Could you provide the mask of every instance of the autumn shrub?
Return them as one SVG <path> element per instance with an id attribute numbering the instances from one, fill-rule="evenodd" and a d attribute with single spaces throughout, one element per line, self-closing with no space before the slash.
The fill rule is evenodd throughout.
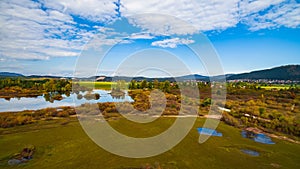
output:
<path id="1" fill-rule="evenodd" d="M 68 112 L 64 111 L 61 111 L 57 113 L 57 117 L 69 117 L 69 116 Z"/>
<path id="2" fill-rule="evenodd" d="M 227 124 L 238 127 L 240 126 L 240 124 L 239 120 L 238 120 L 226 112 L 223 112 L 221 120 L 225 122 Z"/>

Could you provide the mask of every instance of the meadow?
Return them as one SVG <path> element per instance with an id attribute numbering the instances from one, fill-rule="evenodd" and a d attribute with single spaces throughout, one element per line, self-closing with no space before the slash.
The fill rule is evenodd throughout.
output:
<path id="1" fill-rule="evenodd" d="M 262 89 L 271 90 L 275 89 L 276 90 L 282 90 L 280 89 L 285 90 L 290 88 L 290 86 L 286 85 L 276 85 L 274 86 L 261 86 Z"/>
<path id="2" fill-rule="evenodd" d="M 149 167 L 167 169 L 181 169 L 190 168 L 199 169 L 203 168 L 208 169 L 240 168 L 249 169 L 257 168 L 268 169 L 277 168 L 296 169 L 300 167 L 299 161 L 300 145 L 280 140 L 272 139 L 277 144 L 271 145 L 266 145 L 241 137 L 241 130 L 225 124 L 221 122 L 217 129 L 218 131 L 223 133 L 223 137 L 212 137 L 203 144 L 198 144 L 198 136 L 197 127 L 201 127 L 205 119 L 198 118 L 193 128 L 183 141 L 170 150 L 158 156 L 149 158 L 133 159 L 118 156 L 110 153 L 104 150 L 91 141 L 84 132 L 76 118 L 60 119 L 49 121 L 40 121 L 38 123 L 4 129 L 0 129 L 0 168 L 20 168 L 24 169 L 28 168 L 32 169 L 49 168 L 86 168 L 91 169 L 95 168 L 114 169 L 145 168 Z M 139 124 L 139 127 L 135 127 L 134 136 L 145 137 L 145 132 L 150 135 L 160 133 L 173 123 L 174 118 L 166 117 L 162 117 L 151 123 L 145 124 Z M 13 154 L 19 152 L 23 147 L 29 145 L 34 145 L 36 148 L 33 159 L 26 163 L 16 166 L 8 166 L 7 162 Z M 111 126 L 123 133 L 132 134 L 132 123 L 123 118 L 109 122 Z M 242 153 L 239 149 L 251 149 L 259 152 L 261 156 L 255 157 Z"/>
<path id="3" fill-rule="evenodd" d="M 111 87 L 117 84 L 116 82 L 101 82 L 85 81 L 81 81 L 79 82 L 80 86 L 84 86 L 85 87 L 97 89 L 110 90 L 113 88 Z"/>

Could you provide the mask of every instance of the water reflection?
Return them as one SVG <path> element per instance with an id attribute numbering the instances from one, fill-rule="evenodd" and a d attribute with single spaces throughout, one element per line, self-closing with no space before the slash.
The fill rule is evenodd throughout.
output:
<path id="1" fill-rule="evenodd" d="M 109 94 L 114 98 L 119 99 L 123 99 L 125 97 L 125 93 L 121 90 L 118 88 L 117 89 L 113 89 Z"/>
<path id="2" fill-rule="evenodd" d="M 47 101 L 53 103 L 55 99 L 56 100 L 62 100 L 63 98 L 64 97 L 60 94 L 56 92 L 50 92 L 48 93 L 47 93 L 43 95 L 46 102 Z"/>
<path id="3" fill-rule="evenodd" d="M 113 99 L 124 99 L 125 98 L 125 94 L 122 96 L 112 96 Z"/>
<path id="4" fill-rule="evenodd" d="M 49 107 L 72 106 L 77 106 L 85 103 L 110 102 L 133 102 L 133 99 L 129 96 L 127 92 L 125 92 L 123 96 L 114 97 L 110 95 L 110 91 L 100 90 L 95 90 L 91 92 L 79 92 L 78 94 L 74 93 L 63 94 L 55 93 L 50 93 L 35 97 L 21 97 L 23 98 L 0 99 L 0 112 L 18 111 L 27 110 L 36 110 L 45 108 Z"/>

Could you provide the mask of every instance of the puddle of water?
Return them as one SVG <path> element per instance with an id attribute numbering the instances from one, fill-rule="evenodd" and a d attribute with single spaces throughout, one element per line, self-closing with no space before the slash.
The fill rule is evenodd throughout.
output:
<path id="1" fill-rule="evenodd" d="M 222 137 L 222 133 L 218 132 L 215 130 L 207 128 L 199 128 L 197 129 L 200 135 L 201 134 L 215 136 Z"/>
<path id="2" fill-rule="evenodd" d="M 254 140 L 256 142 L 262 143 L 265 144 L 275 144 L 271 139 L 270 137 L 266 135 L 261 133 L 257 134 L 250 131 L 247 131 L 243 130 L 242 133 L 241 133 L 244 138 L 246 138 Z"/>
<path id="3" fill-rule="evenodd" d="M 240 151 L 251 156 L 255 156 L 256 157 L 260 155 L 260 153 L 256 151 L 245 149 L 241 149 Z"/>

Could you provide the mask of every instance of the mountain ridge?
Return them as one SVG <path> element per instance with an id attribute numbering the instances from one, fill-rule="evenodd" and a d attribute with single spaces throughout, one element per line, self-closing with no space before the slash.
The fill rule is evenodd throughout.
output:
<path id="1" fill-rule="evenodd" d="M 205 76 L 197 74 L 186 75 L 182 76 L 174 77 L 145 77 L 139 76 L 141 77 L 118 76 L 111 77 L 111 76 L 95 76 L 84 78 L 79 78 L 85 80 L 93 80 L 102 77 L 101 81 L 123 80 L 127 81 L 134 80 L 138 81 L 145 80 L 151 81 L 157 79 L 155 80 L 163 81 L 167 80 L 172 81 L 186 81 L 190 80 L 205 81 L 215 80 L 217 81 L 223 79 L 225 75 L 226 80 L 263 80 L 261 79 L 268 80 L 285 80 L 300 81 L 300 65 L 283 65 L 285 66 L 280 66 L 267 69 L 253 71 L 244 73 L 234 74 L 229 74 L 213 76 Z M 71 77 L 60 76 L 40 75 L 30 75 L 26 76 L 19 73 L 5 72 L 0 72 L 0 78 L 7 77 L 13 77 L 36 78 L 73 78 Z"/>
<path id="2" fill-rule="evenodd" d="M 300 65 L 283 65 L 285 66 L 281 66 L 268 69 L 252 71 L 247 73 L 236 74 L 231 76 L 226 79 L 228 80 L 246 79 L 255 80 L 263 79 L 272 80 L 300 80 Z"/>

